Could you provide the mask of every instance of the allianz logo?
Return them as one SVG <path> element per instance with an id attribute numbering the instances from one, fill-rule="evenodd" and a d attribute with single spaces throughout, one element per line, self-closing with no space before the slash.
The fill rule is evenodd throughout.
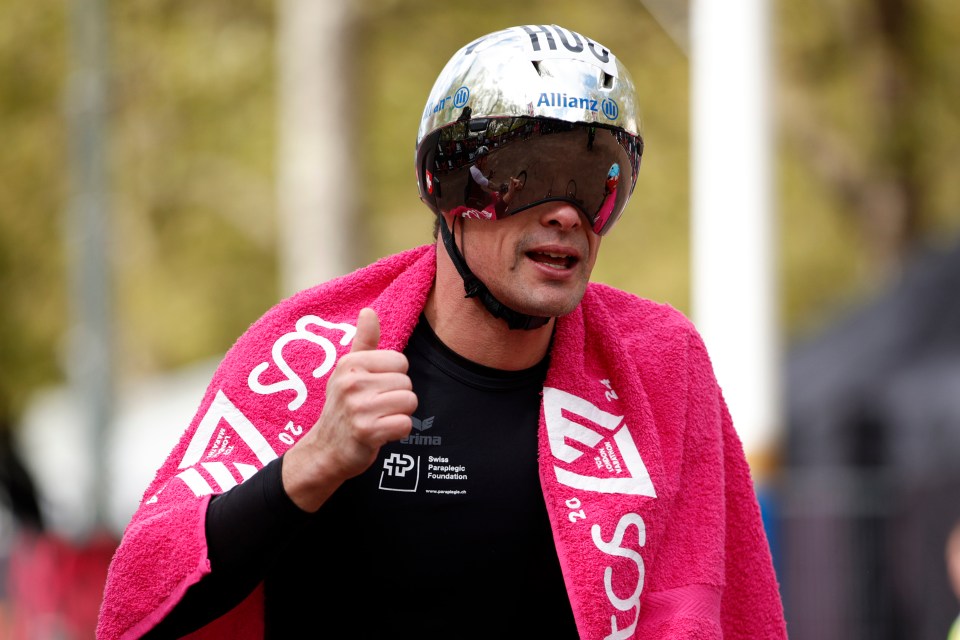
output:
<path id="1" fill-rule="evenodd" d="M 600 100 L 586 96 L 580 96 L 571 94 L 551 92 L 542 92 L 539 96 L 536 107 L 552 107 L 574 109 L 582 109 L 593 112 L 601 112 L 608 120 L 616 120 L 619 115 L 619 105 L 611 98 L 604 98 Z"/>
<path id="2" fill-rule="evenodd" d="M 442 445 L 442 440 L 441 436 L 423 435 L 422 432 L 432 428 L 435 417 L 433 416 L 423 419 L 412 416 L 413 428 L 410 435 L 400 440 L 400 444 L 425 445 Z"/>
<path id="3" fill-rule="evenodd" d="M 440 99 L 436 102 L 430 113 L 435 114 L 450 108 L 462 108 L 466 106 L 469 100 L 470 94 L 470 89 L 466 86 L 462 86 L 451 96 L 447 96 Z M 427 108 L 429 111 L 429 104 Z"/>

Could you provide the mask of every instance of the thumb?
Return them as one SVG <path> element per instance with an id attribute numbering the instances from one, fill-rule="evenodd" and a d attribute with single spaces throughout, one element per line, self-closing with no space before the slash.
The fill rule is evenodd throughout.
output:
<path id="1" fill-rule="evenodd" d="M 376 313 L 372 308 L 362 308 L 359 314 L 357 322 L 357 330 L 351 345 L 350 353 L 359 351 L 374 350 L 378 348 L 380 336 L 380 326 L 379 319 Z"/>

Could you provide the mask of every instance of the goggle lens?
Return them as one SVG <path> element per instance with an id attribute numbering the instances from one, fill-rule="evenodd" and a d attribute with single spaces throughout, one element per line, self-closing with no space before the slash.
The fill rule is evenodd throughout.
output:
<path id="1" fill-rule="evenodd" d="M 585 215 L 596 234 L 605 235 L 618 220 L 634 188 L 643 148 L 642 138 L 622 130 L 597 125 L 539 118 L 478 118 L 453 123 L 435 131 L 424 139 L 419 156 L 422 198 L 438 212 L 455 212 L 493 220 L 502 219 L 544 202 L 559 200 L 572 203 Z"/>

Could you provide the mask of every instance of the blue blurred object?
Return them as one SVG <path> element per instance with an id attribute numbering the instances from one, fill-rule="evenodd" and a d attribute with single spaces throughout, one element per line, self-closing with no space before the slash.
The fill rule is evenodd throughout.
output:
<path id="1" fill-rule="evenodd" d="M 782 581 L 780 549 L 780 512 L 779 497 L 775 487 L 772 483 L 760 482 L 755 487 L 758 501 L 761 512 L 762 523 L 768 540 L 775 570 L 778 580 Z"/>

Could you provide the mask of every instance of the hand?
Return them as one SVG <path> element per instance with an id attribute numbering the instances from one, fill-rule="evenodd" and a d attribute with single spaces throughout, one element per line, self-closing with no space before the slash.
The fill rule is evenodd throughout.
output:
<path id="1" fill-rule="evenodd" d="M 506 205 L 510 204 L 516 192 L 522 189 L 523 185 L 522 181 L 512 176 L 509 180 L 509 185 L 504 183 L 501 187 L 501 196 L 502 202 Z"/>
<path id="2" fill-rule="evenodd" d="M 380 335 L 379 320 L 373 309 L 365 308 L 359 314 L 356 333 L 350 351 L 339 360 L 327 382 L 325 403 L 318 421 L 284 456 L 282 475 L 284 488 L 295 504 L 306 511 L 315 511 L 346 479 L 361 474 L 372 464 L 383 444 L 408 436 L 412 427 L 411 415 L 418 404 L 407 373 L 408 361 L 401 352 L 377 349 Z"/>

